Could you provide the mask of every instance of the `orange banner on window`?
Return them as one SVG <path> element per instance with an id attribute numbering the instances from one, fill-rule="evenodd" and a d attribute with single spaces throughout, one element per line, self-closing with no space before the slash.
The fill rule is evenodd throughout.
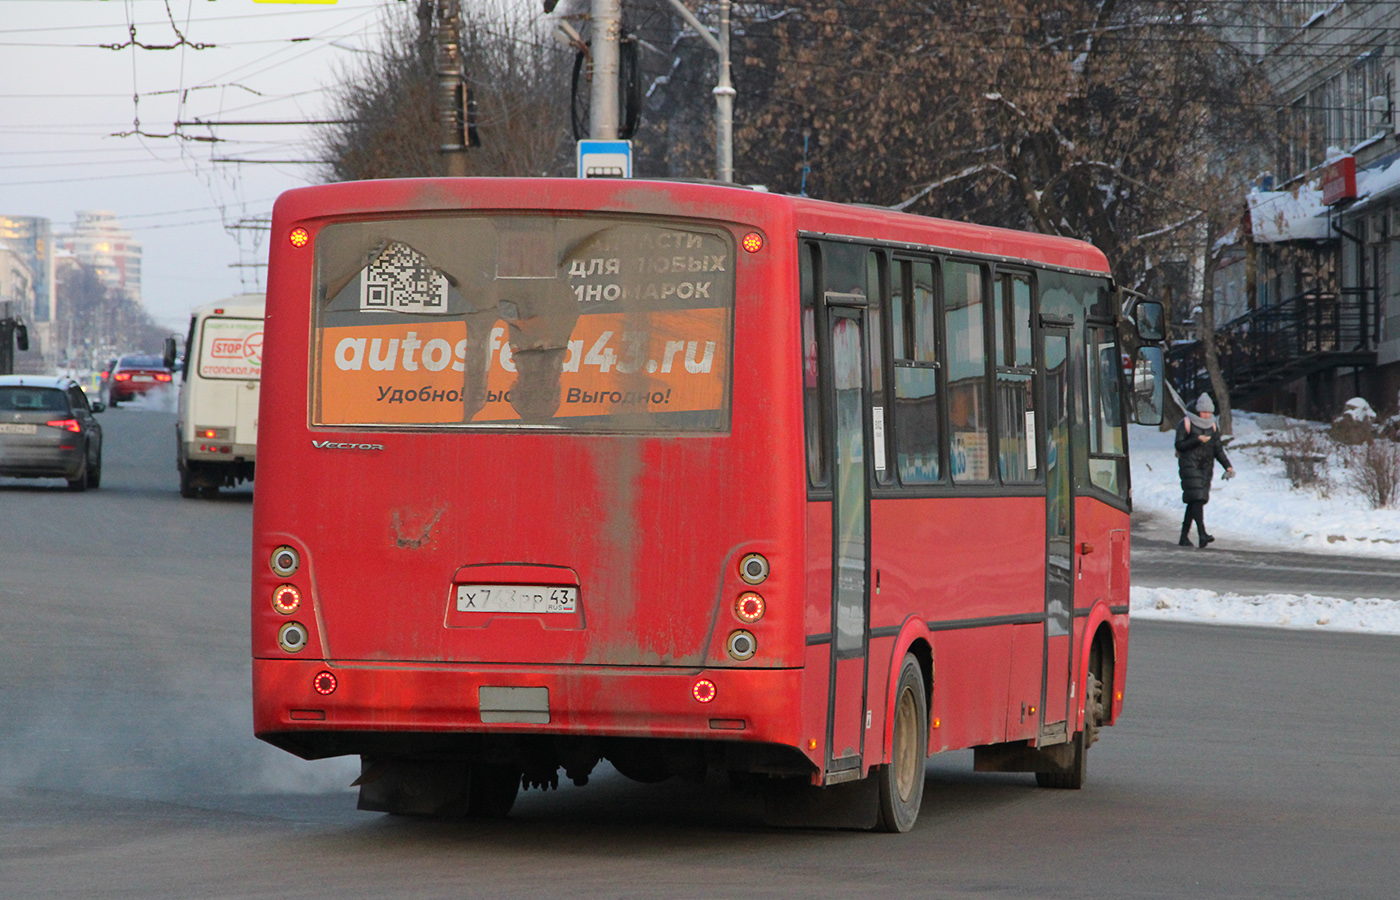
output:
<path id="1" fill-rule="evenodd" d="M 727 308 L 709 308 L 664 312 L 580 315 L 565 346 L 533 351 L 514 345 L 509 325 L 501 319 L 474 335 L 462 320 L 330 327 L 319 332 L 317 425 L 448 424 L 535 421 L 571 417 L 718 410 L 726 403 L 730 373 Z"/>

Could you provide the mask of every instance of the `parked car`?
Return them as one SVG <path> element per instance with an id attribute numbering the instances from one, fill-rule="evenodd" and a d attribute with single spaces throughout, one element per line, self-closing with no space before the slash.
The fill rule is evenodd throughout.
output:
<path id="1" fill-rule="evenodd" d="M 100 401 L 90 404 L 79 383 L 68 377 L 0 375 L 0 476 L 28 478 L 64 478 L 70 490 L 79 491 L 100 486 L 102 463 L 102 430 L 93 415 L 106 409 Z"/>
<path id="2" fill-rule="evenodd" d="M 172 385 L 172 373 L 160 356 L 148 355 L 122 355 L 112 370 L 108 398 L 111 406 L 116 407 L 120 402 L 133 399 L 159 387 L 167 387 Z"/>

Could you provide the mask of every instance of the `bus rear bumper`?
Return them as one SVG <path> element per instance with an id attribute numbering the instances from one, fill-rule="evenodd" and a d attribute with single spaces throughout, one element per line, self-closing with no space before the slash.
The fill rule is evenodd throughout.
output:
<path id="1" fill-rule="evenodd" d="M 386 752 L 401 744 L 449 750 L 456 739 L 484 735 L 557 735 L 586 737 L 741 741 L 783 745 L 802 750 L 800 701 L 803 681 L 801 669 L 686 669 L 653 667 L 543 666 L 533 667 L 448 664 L 328 663 L 321 660 L 253 659 L 254 732 L 260 738 L 305 758 Z M 701 681 L 713 684 L 713 697 L 707 703 L 696 699 L 709 691 Z"/>

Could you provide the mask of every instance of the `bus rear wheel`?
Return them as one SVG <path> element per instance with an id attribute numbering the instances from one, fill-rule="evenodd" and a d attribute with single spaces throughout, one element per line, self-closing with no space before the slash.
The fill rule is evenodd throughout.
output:
<path id="1" fill-rule="evenodd" d="M 891 762 L 879 769 L 878 778 L 880 810 L 877 830 L 895 833 L 905 833 L 912 829 L 920 810 L 924 787 L 924 768 L 927 755 L 928 727 L 928 707 L 922 674 L 917 659 L 911 654 L 906 654 L 897 684 L 892 733 Z"/>
<path id="2" fill-rule="evenodd" d="M 482 819 L 499 819 L 507 816 L 517 797 L 521 784 L 521 771 L 511 766 L 485 764 L 474 764 L 471 769 L 467 803 L 467 817 Z"/>

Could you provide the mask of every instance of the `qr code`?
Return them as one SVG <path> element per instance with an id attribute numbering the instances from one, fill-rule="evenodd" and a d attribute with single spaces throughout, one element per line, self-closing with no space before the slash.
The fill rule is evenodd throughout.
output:
<path id="1" fill-rule="evenodd" d="M 390 241 L 361 273 L 360 310 L 442 314 L 448 313 L 448 280 L 430 265 L 424 257 L 405 244 Z"/>

